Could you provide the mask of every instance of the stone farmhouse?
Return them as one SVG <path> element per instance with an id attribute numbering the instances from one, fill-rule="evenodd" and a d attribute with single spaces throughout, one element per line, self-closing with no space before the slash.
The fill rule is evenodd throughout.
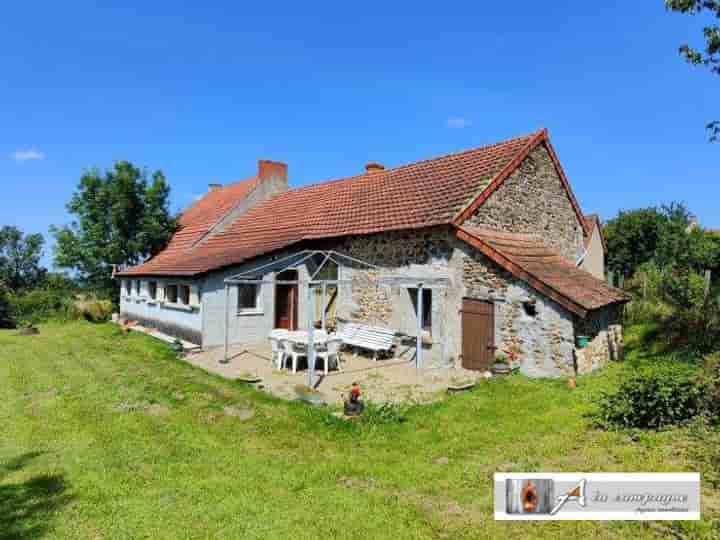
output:
<path id="1" fill-rule="evenodd" d="M 164 251 L 142 264 L 116 273 L 121 282 L 121 316 L 207 347 L 223 345 L 226 323 L 230 344 L 262 342 L 273 328 L 302 329 L 325 313 L 336 324 L 354 320 L 387 327 L 402 335 L 416 335 L 418 326 L 423 327 L 423 344 L 438 362 L 485 371 L 499 352 L 505 354 L 513 365 L 529 376 L 560 376 L 587 372 L 602 366 L 621 350 L 623 305 L 629 297 L 604 282 L 604 242 L 598 217 L 583 215 L 545 129 L 506 141 L 392 168 L 370 162 L 358 176 L 290 189 L 285 163 L 260 160 L 256 176 L 228 185 L 211 185 L 208 193 L 182 213 L 179 229 Z M 320 297 L 306 289 L 320 264 L 319 257 L 329 250 L 371 263 L 372 269 L 334 263 L 322 267 L 323 278 L 350 281 L 352 286 L 336 286 L 320 305 Z M 419 279 L 443 278 L 447 286 L 420 288 L 379 282 L 384 274 Z M 282 272 L 272 262 L 314 250 L 320 253 Z M 243 283 L 226 287 L 225 279 L 243 272 L 253 274 L 264 283 Z M 422 311 L 418 314 L 418 294 L 422 294 Z"/>

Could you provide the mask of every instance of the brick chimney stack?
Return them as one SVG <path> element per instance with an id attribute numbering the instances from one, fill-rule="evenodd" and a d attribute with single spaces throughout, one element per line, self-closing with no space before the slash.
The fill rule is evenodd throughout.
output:
<path id="1" fill-rule="evenodd" d="M 278 186 L 287 188 L 288 180 L 288 167 L 286 163 L 269 160 L 258 160 L 258 179 L 260 183 L 270 182 Z"/>
<path id="2" fill-rule="evenodd" d="M 381 171 L 385 168 L 383 164 L 376 162 L 369 162 L 365 165 L 365 169 L 366 173 L 372 173 Z"/>

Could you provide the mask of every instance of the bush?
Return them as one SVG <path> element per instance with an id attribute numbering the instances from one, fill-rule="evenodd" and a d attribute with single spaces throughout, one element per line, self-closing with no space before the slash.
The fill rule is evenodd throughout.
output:
<path id="1" fill-rule="evenodd" d="M 62 315 L 66 298 L 64 293 L 50 290 L 37 289 L 26 293 L 11 296 L 12 313 L 16 322 L 22 324 L 36 324 Z"/>
<path id="2" fill-rule="evenodd" d="M 628 428 L 657 429 L 686 422 L 706 411 L 709 403 L 710 384 L 698 376 L 698 371 L 682 364 L 661 364 L 639 371 L 620 384 L 616 392 L 603 394 L 600 400 L 598 409 L 593 415 L 596 425 L 605 428 Z"/>
<path id="3" fill-rule="evenodd" d="M 65 317 L 73 320 L 84 319 L 93 322 L 104 322 L 110 319 L 113 309 L 113 305 L 111 301 L 107 300 L 99 300 L 95 298 L 81 298 L 77 299 L 71 299 L 66 302 L 64 310 Z"/>

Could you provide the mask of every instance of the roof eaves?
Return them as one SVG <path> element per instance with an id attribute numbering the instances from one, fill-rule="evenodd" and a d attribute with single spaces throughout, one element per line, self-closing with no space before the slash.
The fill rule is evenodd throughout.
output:
<path id="1" fill-rule="evenodd" d="M 493 261 L 519 279 L 524 281 L 546 296 L 582 318 L 586 317 L 589 310 L 555 289 L 545 283 L 513 262 L 497 250 L 465 229 L 461 227 L 457 229 L 457 237 L 479 250 Z"/>

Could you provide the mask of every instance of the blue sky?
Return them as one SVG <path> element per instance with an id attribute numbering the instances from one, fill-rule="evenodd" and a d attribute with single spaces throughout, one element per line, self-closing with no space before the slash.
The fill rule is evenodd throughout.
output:
<path id="1" fill-rule="evenodd" d="M 171 183 L 174 210 L 186 206 L 212 182 L 228 182 L 254 174 L 259 157 L 288 162 L 291 185 L 299 185 L 358 173 L 369 159 L 391 166 L 484 144 L 546 127 L 584 211 L 598 211 L 606 220 L 622 209 L 678 200 L 686 202 L 705 225 L 720 228 L 718 173 L 720 146 L 707 143 L 703 125 L 720 116 L 717 100 L 720 78 L 685 64 L 676 53 L 679 43 L 698 41 L 703 20 L 665 12 L 662 0 L 587 2 L 435 2 L 430 4 L 391 2 L 280 3 L 204 2 L 188 6 L 178 2 L 79 2 L 6 3 L 0 23 L 0 64 L 5 82 L 0 87 L 0 225 L 13 224 L 28 232 L 46 232 L 49 225 L 70 221 L 64 207 L 85 167 L 108 167 L 117 159 L 127 159 L 150 169 L 162 168 Z"/>

